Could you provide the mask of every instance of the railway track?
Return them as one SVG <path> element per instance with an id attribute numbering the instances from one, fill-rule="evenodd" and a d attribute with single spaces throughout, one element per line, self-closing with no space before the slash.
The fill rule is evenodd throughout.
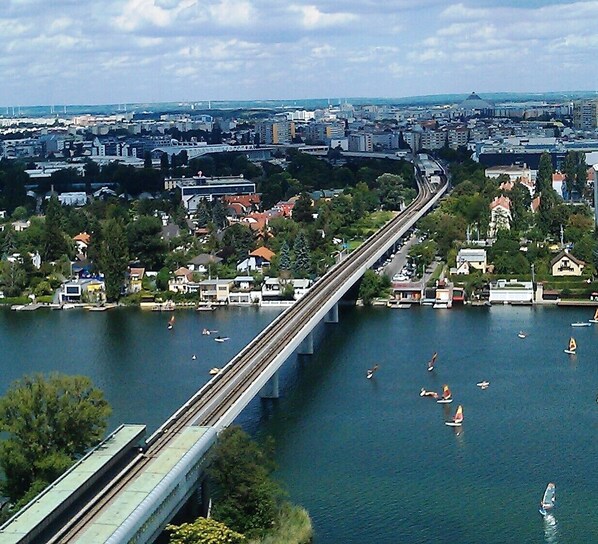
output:
<path id="1" fill-rule="evenodd" d="M 141 473 L 148 464 L 168 446 L 170 442 L 181 430 L 190 425 L 216 426 L 229 408 L 270 364 L 297 333 L 297 328 L 308 323 L 316 314 L 324 302 L 332 296 L 362 267 L 366 266 L 372 256 L 387 246 L 390 240 L 396 237 L 397 230 L 408 224 L 428 202 L 433 195 L 431 188 L 427 182 L 418 178 L 419 191 L 417 196 L 405 210 L 374 234 L 346 258 L 334 266 L 311 288 L 309 293 L 281 314 L 244 348 L 211 380 L 165 422 L 147 441 L 145 449 L 99 493 L 72 518 L 70 522 L 47 542 L 51 544 L 74 542 L 81 535 L 92 520 L 133 480 Z"/>

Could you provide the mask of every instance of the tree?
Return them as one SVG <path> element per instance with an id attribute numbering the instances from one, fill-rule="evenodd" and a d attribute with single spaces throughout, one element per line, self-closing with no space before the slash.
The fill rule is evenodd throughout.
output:
<path id="1" fill-rule="evenodd" d="M 371 305 L 373 299 L 380 295 L 381 285 L 380 277 L 372 270 L 369 269 L 365 271 L 360 284 L 358 296 L 362 301 L 364 305 Z"/>
<path id="2" fill-rule="evenodd" d="M 539 194 L 543 194 L 547 191 L 552 189 L 552 178 L 554 171 L 551 157 L 549 153 L 545 152 L 540 157 L 535 191 L 537 196 Z"/>
<path id="3" fill-rule="evenodd" d="M 292 213 L 292 217 L 296 222 L 303 223 L 311 223 L 313 220 L 313 209 L 312 200 L 310 196 L 307 192 L 302 192 L 295 202 Z"/>
<path id="4" fill-rule="evenodd" d="M 244 544 L 247 540 L 243 535 L 230 529 L 224 524 L 212 519 L 208 519 L 199 517 L 194 523 L 186 523 L 179 526 L 169 525 L 165 528 L 170 534 L 169 544 Z"/>
<path id="5" fill-rule="evenodd" d="M 152 167 L 152 160 L 151 153 L 150 151 L 146 151 L 144 154 L 144 168 L 151 169 Z"/>
<path id="6" fill-rule="evenodd" d="M 151 216 L 141 216 L 135 221 L 128 224 L 126 230 L 127 234 L 129 254 L 132 258 L 137 260 L 145 267 L 153 270 L 162 266 L 166 249 L 166 243 L 161 239 L 162 223 L 159 218 Z"/>
<path id="7" fill-rule="evenodd" d="M 48 202 L 46 211 L 44 232 L 43 239 L 43 249 L 42 256 L 45 260 L 52 261 L 56 260 L 61 256 L 67 253 L 68 248 L 64 233 L 61 228 L 62 211 L 60 203 L 56 196 L 52 196 Z"/>
<path id="8" fill-rule="evenodd" d="M 249 253 L 254 247 L 254 238 L 253 233 L 250 228 L 239 223 L 235 223 L 226 229 L 222 241 L 224 247 L 229 249 L 230 259 L 234 260 L 235 263 L 247 257 Z"/>
<path id="9" fill-rule="evenodd" d="M 163 152 L 160 158 L 160 166 L 163 171 L 167 171 L 168 170 L 170 165 L 169 162 L 169 158 L 167 153 Z"/>
<path id="10" fill-rule="evenodd" d="M 88 377 L 53 374 L 47 377 L 40 374 L 26 377 L 12 384 L 4 397 L 0 399 L 0 430 L 9 435 L 0 445 L 0 464 L 5 475 L 2 490 L 13 502 L 18 501 L 33 486 L 39 488 L 51 482 L 70 466 L 73 460 L 99 441 L 104 435 L 111 410 L 101 391 L 93 386 Z"/>
<path id="11" fill-rule="evenodd" d="M 22 265 L 17 262 L 7 262 L 0 262 L 0 284 L 6 296 L 11 297 L 19 296 L 26 284 L 27 280 L 27 275 Z"/>
<path id="12" fill-rule="evenodd" d="M 286 240 L 282 244 L 280 251 L 280 255 L 279 266 L 280 271 L 287 271 L 287 272 L 291 270 L 291 261 L 290 248 Z"/>
<path id="13" fill-rule="evenodd" d="M 226 429 L 220 434 L 218 443 L 215 447 L 214 456 L 208 471 L 214 486 L 214 500 L 213 517 L 234 530 L 249 536 L 260 532 L 271 527 L 276 515 L 281 493 L 280 487 L 269 478 L 275 467 L 272 458 L 271 447 L 262 448 L 252 441 L 247 434 L 238 427 L 233 426 Z"/>
<path id="14" fill-rule="evenodd" d="M 127 241 L 124 228 L 121 221 L 117 219 L 111 219 L 106 222 L 103 231 L 103 239 L 101 249 L 100 267 L 105 276 L 106 292 L 107 299 L 112 301 L 117 300 L 120 296 L 129 259 Z"/>
<path id="15" fill-rule="evenodd" d="M 300 231 L 294 242 L 293 249 L 294 256 L 293 269 L 294 275 L 297 277 L 305 277 L 309 272 L 311 268 L 311 261 L 309 249 L 304 231 Z"/>
<path id="16" fill-rule="evenodd" d="M 217 199 L 214 203 L 212 209 L 212 220 L 218 229 L 221 229 L 225 227 L 227 223 L 226 215 L 226 211 L 220 199 Z"/>
<path id="17" fill-rule="evenodd" d="M 211 218 L 211 211 L 209 207 L 208 201 L 204 199 L 201 199 L 198 204 L 198 206 L 195 214 L 195 218 L 199 227 L 205 227 L 210 222 Z"/>

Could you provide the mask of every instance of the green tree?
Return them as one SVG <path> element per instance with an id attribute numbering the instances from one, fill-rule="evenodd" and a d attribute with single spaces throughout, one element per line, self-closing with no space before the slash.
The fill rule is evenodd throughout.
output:
<path id="1" fill-rule="evenodd" d="M 199 518 L 194 523 L 186 523 L 179 526 L 169 525 L 165 528 L 170 534 L 169 544 L 242 544 L 247 542 L 246 538 L 241 534 L 231 530 L 225 525 L 213 519 Z"/>
<path id="2" fill-rule="evenodd" d="M 101 391 L 93 386 L 88 377 L 54 374 L 46 377 L 39 375 L 27 376 L 11 385 L 4 397 L 0 399 L 0 431 L 7 433 L 7 437 L 0 445 L 0 463 L 5 477 L 2 487 L 3 493 L 16 503 L 33 485 L 38 489 L 54 480 L 79 456 L 103 437 L 111 410 Z"/>
<path id="3" fill-rule="evenodd" d="M 364 272 L 359 288 L 358 297 L 362 300 L 364 305 L 370 305 L 376 297 L 383 295 L 383 283 L 380 276 L 372 270 L 369 269 Z"/>
<path id="4" fill-rule="evenodd" d="M 63 255 L 67 253 L 68 247 L 64 233 L 61 228 L 62 214 L 62 209 L 57 197 L 53 195 L 49 200 L 46 209 L 42 256 L 45 260 L 52 261 L 56 260 Z"/>
<path id="5" fill-rule="evenodd" d="M 290 248 L 286 240 L 285 240 L 282 245 L 280 250 L 279 269 L 287 272 L 291 270 L 291 259 Z"/>
<path id="6" fill-rule="evenodd" d="M 254 249 L 254 237 L 253 232 L 250 228 L 239 223 L 235 223 L 225 230 L 222 241 L 225 249 L 225 254 L 229 254 L 229 260 L 236 262 L 246 258 L 250 252 Z"/>
<path id="7" fill-rule="evenodd" d="M 164 261 L 166 249 L 166 245 L 161 237 L 162 223 L 159 218 L 151 216 L 140 216 L 137 220 L 128 224 L 126 229 L 127 235 L 129 253 L 130 257 L 139 261 L 144 267 L 154 270 L 160 267 Z"/>
<path id="8" fill-rule="evenodd" d="M 170 277 L 170 272 L 168 268 L 164 267 L 160 269 L 160 270 L 156 276 L 156 286 L 159 290 L 164 291 L 168 291 L 168 284 Z"/>
<path id="9" fill-rule="evenodd" d="M 212 220 L 215 225 L 219 230 L 225 227 L 227 223 L 226 215 L 226 211 L 222 202 L 219 198 L 214 203 L 212 209 Z"/>
<path id="10" fill-rule="evenodd" d="M 150 151 L 146 151 L 144 154 L 144 168 L 151 169 L 152 167 L 152 160 L 151 153 Z"/>
<path id="11" fill-rule="evenodd" d="M 0 262 L 0 285 L 6 296 L 11 297 L 19 296 L 27 283 L 27 276 L 23 266 L 17 262 L 6 262 Z"/>
<path id="12" fill-rule="evenodd" d="M 164 152 L 163 152 L 160 158 L 160 166 L 163 171 L 167 171 L 170 167 L 168 154 Z"/>
<path id="13" fill-rule="evenodd" d="M 293 270 L 295 277 L 304 277 L 309 274 L 311 267 L 311 259 L 309 249 L 304 231 L 300 231 L 294 242 L 293 249 L 294 257 L 293 266 Z"/>
<path id="14" fill-rule="evenodd" d="M 195 214 L 195 218 L 199 227 L 206 227 L 211 220 L 212 216 L 211 211 L 209 207 L 208 201 L 204 199 L 201 199 L 198 204 L 198 206 Z"/>
<path id="15" fill-rule="evenodd" d="M 552 189 L 552 178 L 554 171 L 551 157 L 549 153 L 543 152 L 540 158 L 536 183 L 536 195 L 545 193 L 547 191 Z"/>
<path id="16" fill-rule="evenodd" d="M 124 228 L 121 221 L 117 219 L 110 219 L 105 223 L 103 231 L 103 238 L 101 250 L 100 267 L 105 276 L 106 294 L 108 300 L 113 301 L 119 299 L 124 281 L 129 259 L 127 241 Z"/>
<path id="17" fill-rule="evenodd" d="M 272 527 L 277 511 L 282 492 L 279 486 L 271 480 L 270 476 L 275 468 L 272 458 L 271 447 L 261 448 L 243 431 L 238 427 L 229 427 L 220 434 L 218 443 L 215 447 L 214 456 L 208 471 L 214 486 L 214 499 L 213 518 L 222 522 L 232 529 L 248 536 L 260 533 Z"/>
<path id="18" fill-rule="evenodd" d="M 306 192 L 302 192 L 295 202 L 292 213 L 292 217 L 296 222 L 303 223 L 311 223 L 313 220 L 313 208 L 311 196 Z"/>

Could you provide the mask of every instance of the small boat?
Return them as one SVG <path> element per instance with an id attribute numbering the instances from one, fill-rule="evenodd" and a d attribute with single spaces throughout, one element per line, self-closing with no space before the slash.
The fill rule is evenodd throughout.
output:
<path id="1" fill-rule="evenodd" d="M 431 371 L 435 368 L 434 367 L 437 357 L 437 352 L 434 352 L 434 353 L 431 359 L 427 364 L 428 366 L 427 370 L 430 371 Z"/>
<path id="2" fill-rule="evenodd" d="M 592 324 L 598 323 L 598 308 L 596 308 L 593 318 L 589 320 L 589 323 L 594 323 Z"/>
<path id="3" fill-rule="evenodd" d="M 168 330 L 172 330 L 174 325 L 175 320 L 175 316 L 173 314 L 170 319 L 167 326 Z"/>
<path id="4" fill-rule="evenodd" d="M 452 394 L 447 384 L 443 385 L 443 390 L 442 397 L 436 401 L 438 402 L 436 403 L 448 404 L 453 402 L 452 395 Z"/>
<path id="5" fill-rule="evenodd" d="M 445 422 L 445 425 L 455 427 L 460 427 L 462 424 L 464 418 L 463 415 L 463 410 L 461 405 L 459 405 L 456 412 L 454 417 L 453 417 L 452 421 Z"/>
<path id="6" fill-rule="evenodd" d="M 210 369 L 209 372 L 210 375 L 215 375 L 219 373 L 220 371 L 220 369 L 216 367 L 214 367 Z"/>
<path id="7" fill-rule="evenodd" d="M 527 333 L 523 332 L 525 331 L 521 331 L 518 333 L 518 337 L 522 339 L 525 339 L 527 337 Z"/>
<path id="8" fill-rule="evenodd" d="M 198 359 L 197 358 L 195 354 L 193 355 L 192 355 L 191 359 L 194 360 Z"/>
<path id="9" fill-rule="evenodd" d="M 577 347 L 575 339 L 572 336 L 569 341 L 568 349 L 565 349 L 564 352 L 568 354 L 574 355 L 576 353 L 576 349 Z"/>
<path id="10" fill-rule="evenodd" d="M 589 322 L 575 322 L 570 324 L 573 327 L 589 327 L 593 324 Z"/>
<path id="11" fill-rule="evenodd" d="M 426 397 L 427 396 L 436 399 L 439 397 L 438 393 L 433 391 L 428 391 L 424 388 L 421 388 L 420 392 L 420 396 L 422 397 Z"/>
<path id="12" fill-rule="evenodd" d="M 554 509 L 555 505 L 556 497 L 556 488 L 554 483 L 549 483 L 547 486 L 542 498 L 540 504 L 539 512 L 544 516 Z"/>
<path id="13" fill-rule="evenodd" d="M 198 305 L 195 309 L 195 311 L 213 311 L 217 308 L 211 305 Z"/>
<path id="14" fill-rule="evenodd" d="M 366 377 L 367 379 L 371 379 L 376 371 L 379 369 L 379 365 L 377 364 L 375 364 L 372 368 L 367 370 Z"/>
<path id="15" fill-rule="evenodd" d="M 225 337 L 219 336 L 214 339 L 217 342 L 222 343 L 229 340 L 229 337 Z"/>
<path id="16" fill-rule="evenodd" d="M 476 385 L 482 389 L 486 389 L 488 388 L 490 384 L 489 382 L 484 380 L 485 381 L 479 382 Z"/>

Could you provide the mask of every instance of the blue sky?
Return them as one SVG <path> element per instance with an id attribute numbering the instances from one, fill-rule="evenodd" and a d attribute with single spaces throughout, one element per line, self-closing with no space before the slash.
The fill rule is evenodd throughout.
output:
<path id="1" fill-rule="evenodd" d="M 0 105 L 145 102 L 159 101 L 242 100 L 365 96 L 396 97 L 433 94 L 505 91 L 597 90 L 598 84 L 596 53 L 598 49 L 598 1 L 514 0 L 384 0 L 2 0 L 0 19 Z"/>

